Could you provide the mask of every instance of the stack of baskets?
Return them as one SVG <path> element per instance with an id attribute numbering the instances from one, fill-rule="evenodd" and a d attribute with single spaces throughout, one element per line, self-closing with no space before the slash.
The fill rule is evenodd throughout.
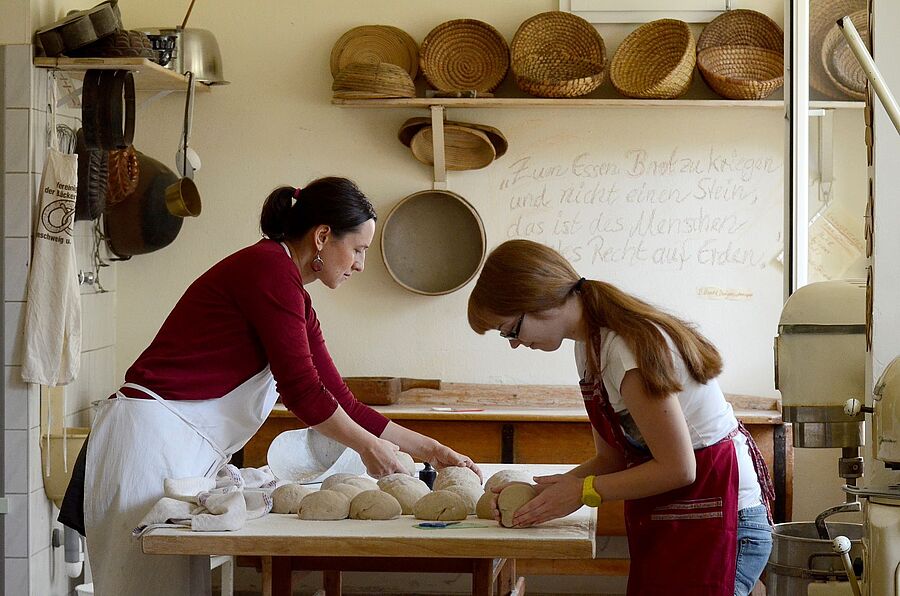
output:
<path id="1" fill-rule="evenodd" d="M 625 38 L 616 51 L 610 65 L 610 78 L 615 88 L 626 97 L 653 99 L 670 99 L 679 97 L 687 91 L 691 84 L 696 57 L 694 38 L 687 23 L 673 19 L 659 19 L 640 26 Z"/>
<path id="2" fill-rule="evenodd" d="M 784 75 L 783 52 L 783 31 L 773 20 L 760 12 L 744 9 L 726 11 L 707 25 L 700 37 L 697 48 L 697 64 L 704 79 L 717 94 L 729 99 L 745 99 L 756 100 L 766 98 L 783 85 Z"/>
<path id="3" fill-rule="evenodd" d="M 553 11 L 538 14 L 524 21 L 516 32 L 511 45 L 511 66 L 516 78 L 517 85 L 525 92 L 540 97 L 561 98 L 576 97 L 588 94 L 600 86 L 605 76 L 606 52 L 604 41 L 594 27 L 584 19 L 570 13 Z"/>
<path id="4" fill-rule="evenodd" d="M 443 128 L 444 135 L 445 165 L 447 169 L 456 171 L 478 169 L 485 167 L 504 154 L 508 148 L 508 143 L 502 132 L 495 128 L 485 125 L 465 122 L 445 121 Z M 408 119 L 401 127 L 398 133 L 398 138 L 402 143 L 410 148 L 415 158 L 426 165 L 434 165 L 433 146 L 433 132 L 430 118 L 417 117 Z"/>
<path id="5" fill-rule="evenodd" d="M 335 98 L 347 99 L 362 98 L 404 98 L 415 97 L 415 87 L 412 79 L 417 75 L 419 59 L 417 43 L 405 32 L 393 26 L 377 25 L 354 27 L 340 37 L 332 48 L 330 66 L 334 81 L 332 88 Z"/>

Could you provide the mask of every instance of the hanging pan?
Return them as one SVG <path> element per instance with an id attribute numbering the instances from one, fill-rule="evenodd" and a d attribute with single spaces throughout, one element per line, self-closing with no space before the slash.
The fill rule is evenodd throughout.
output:
<path id="1" fill-rule="evenodd" d="M 382 230 L 381 241 L 382 258 L 390 275 L 399 285 L 412 292 L 425 295 L 441 295 L 451 293 L 461 288 L 474 278 L 483 263 L 486 252 L 486 234 L 481 218 L 473 206 L 458 194 L 444 190 L 429 190 L 415 193 L 401 200 L 387 216 Z"/>

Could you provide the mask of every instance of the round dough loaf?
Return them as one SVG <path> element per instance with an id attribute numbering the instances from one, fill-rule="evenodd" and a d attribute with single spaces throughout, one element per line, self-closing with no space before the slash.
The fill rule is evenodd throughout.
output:
<path id="1" fill-rule="evenodd" d="M 439 469 L 434 485 L 434 490 L 442 490 L 443 488 L 452 484 L 459 484 L 464 483 L 473 484 L 479 487 L 481 486 L 481 482 L 477 474 L 469 468 L 459 466 L 455 467 L 450 467 Z"/>
<path id="2" fill-rule="evenodd" d="M 402 514 L 406 515 L 412 514 L 416 502 L 430 492 L 428 486 L 421 480 L 402 474 L 395 474 L 379 480 L 378 485 L 384 492 L 391 495 L 400 503 Z"/>
<path id="3" fill-rule="evenodd" d="M 320 490 L 311 493 L 302 499 L 299 510 L 299 518 L 305 520 L 316 520 L 321 521 L 346 519 L 349 515 L 350 499 L 343 494 L 332 490 Z"/>
<path id="4" fill-rule="evenodd" d="M 360 476 L 355 477 L 351 477 L 339 483 L 344 484 L 360 488 L 364 491 L 372 490 L 376 490 L 379 488 L 376 482 L 372 479 Z"/>
<path id="5" fill-rule="evenodd" d="M 354 498 L 360 493 L 363 492 L 364 489 L 348 484 L 342 484 L 333 485 L 329 490 L 332 490 L 344 494 L 347 498 L 352 500 Z"/>
<path id="6" fill-rule="evenodd" d="M 415 476 L 416 472 L 416 466 L 412 456 L 402 451 L 397 453 L 397 458 L 407 471 L 410 476 Z"/>
<path id="7" fill-rule="evenodd" d="M 416 519 L 438 521 L 455 521 L 464 520 L 467 516 L 467 506 L 462 497 L 455 493 L 448 491 L 436 491 L 427 494 L 417 501 L 414 507 L 414 514 Z"/>
<path id="8" fill-rule="evenodd" d="M 351 478 L 359 478 L 361 477 L 353 474 L 345 473 L 339 473 L 330 476 L 322 481 L 321 486 L 321 490 L 329 490 L 332 486 L 343 483 L 347 480 Z"/>
<path id="9" fill-rule="evenodd" d="M 401 514 L 401 506 L 397 499 L 386 492 L 377 489 L 364 491 L 354 497 L 350 504 L 350 516 L 352 519 L 375 520 L 388 520 L 398 518 Z"/>
<path id="10" fill-rule="evenodd" d="M 492 501 L 494 493 L 490 491 L 485 491 L 476 504 L 476 516 L 481 519 L 486 519 L 490 520 L 494 519 L 492 509 Z"/>
<path id="11" fill-rule="evenodd" d="M 516 482 L 533 483 L 533 475 L 522 470 L 500 470 L 491 476 L 484 484 L 484 490 L 490 492 L 494 488 L 500 485 L 512 482 Z"/>
<path id="12" fill-rule="evenodd" d="M 297 514 L 299 510 L 300 504 L 303 498 L 315 490 L 297 483 L 289 483 L 277 487 L 271 494 L 273 502 L 272 513 Z"/>
<path id="13" fill-rule="evenodd" d="M 533 486 L 529 484 L 517 482 L 509 485 L 501 491 L 498 501 L 498 505 L 501 515 L 501 524 L 506 527 L 511 527 L 513 524 L 513 518 L 516 511 L 525 504 L 535 497 L 537 493 Z"/>
<path id="14" fill-rule="evenodd" d="M 462 497 L 466 505 L 468 514 L 476 514 L 476 504 L 484 492 L 479 485 L 465 483 L 453 484 L 449 485 L 442 489 L 457 494 Z"/>

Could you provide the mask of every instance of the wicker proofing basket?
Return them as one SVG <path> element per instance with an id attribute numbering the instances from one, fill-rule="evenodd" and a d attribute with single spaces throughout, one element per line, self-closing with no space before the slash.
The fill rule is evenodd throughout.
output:
<path id="1" fill-rule="evenodd" d="M 844 94 L 853 99 L 861 101 L 866 100 L 866 76 L 838 27 L 834 27 L 826 34 L 820 55 L 822 67 L 833 85 Z M 852 22 L 859 32 L 862 39 L 866 40 L 868 36 L 868 14 L 864 9 L 850 14 Z"/>
<path id="2" fill-rule="evenodd" d="M 485 167 L 494 161 L 496 154 L 494 145 L 484 132 L 464 126 L 454 125 L 445 125 L 444 130 L 444 144 L 446 169 L 456 171 L 479 169 Z M 433 130 L 431 126 L 426 126 L 417 132 L 411 139 L 410 148 L 417 160 L 428 165 L 433 165 Z"/>
<path id="3" fill-rule="evenodd" d="M 512 68 L 518 85 L 524 92 L 541 97 L 578 97 L 589 93 L 601 85 L 605 77 L 606 51 L 603 39 L 592 25 L 582 18 L 567 12 L 551 11 L 535 15 L 522 23 L 516 32 L 510 47 Z"/>
<path id="4" fill-rule="evenodd" d="M 335 98 L 346 99 L 369 98 L 408 98 L 415 97 L 415 88 L 412 80 L 407 72 L 402 68 L 396 65 L 382 62 L 377 64 L 359 63 L 352 63 L 340 71 L 334 81 L 332 87 Z"/>
<path id="5" fill-rule="evenodd" d="M 783 51 L 784 43 L 784 36 L 783 31 L 779 25 L 765 14 L 753 10 L 743 9 L 728 10 L 712 20 L 704 29 L 699 37 L 697 44 L 697 52 L 701 51 L 711 47 L 746 45 L 777 51 Z"/>
<path id="6" fill-rule="evenodd" d="M 394 64 L 406 70 L 412 79 L 416 77 L 418 70 L 419 54 L 416 42 L 408 33 L 396 27 L 384 25 L 368 25 L 353 28 L 344 33 L 333 46 L 330 59 L 331 75 L 336 78 L 339 72 L 348 65 L 355 62 L 375 64 L 382 62 Z"/>
<path id="7" fill-rule="evenodd" d="M 837 29 L 836 20 L 844 16 L 866 9 L 867 0 L 810 0 L 809 13 L 809 34 L 810 62 L 809 75 L 810 87 L 827 98 L 846 100 L 846 96 L 835 86 L 822 61 L 820 53 L 830 32 Z"/>
<path id="8" fill-rule="evenodd" d="M 678 97 L 685 93 L 690 85 L 696 60 L 696 46 L 694 38 L 687 23 L 673 19 L 660 19 L 642 25 L 626 37 L 616 51 L 611 63 L 610 72 L 611 81 L 617 90 L 626 97 L 669 99 Z"/>
<path id="9" fill-rule="evenodd" d="M 510 62 L 508 45 L 500 33 L 489 24 L 473 19 L 459 19 L 445 22 L 432 29 L 423 40 L 420 51 L 420 68 L 429 84 L 440 91 L 473 90 L 481 92 L 490 92 L 497 88 L 505 77 Z"/>
<path id="10" fill-rule="evenodd" d="M 766 98 L 782 86 L 784 69 L 782 52 L 744 45 L 710 47 L 697 53 L 697 65 L 704 79 L 717 94 L 729 99 L 756 100 Z"/>

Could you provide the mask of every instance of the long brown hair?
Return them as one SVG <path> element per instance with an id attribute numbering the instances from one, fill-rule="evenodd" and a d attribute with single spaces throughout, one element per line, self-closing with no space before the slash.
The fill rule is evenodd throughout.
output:
<path id="1" fill-rule="evenodd" d="M 652 394 L 668 395 L 682 390 L 667 341 L 660 328 L 670 336 L 682 357 L 692 378 L 702 385 L 720 374 L 723 366 L 721 357 L 715 347 L 689 323 L 663 311 L 603 281 L 588 280 L 578 285 L 580 277 L 568 261 L 552 248 L 527 240 L 510 240 L 495 248 L 488 257 L 468 301 L 468 321 L 473 330 L 480 334 L 497 327 L 497 319 L 561 307 L 573 292 L 578 292 L 583 302 L 584 314 L 589 332 L 588 369 L 594 373 L 599 372 L 600 328 L 605 327 L 618 334 L 635 355 L 647 390 Z"/>

